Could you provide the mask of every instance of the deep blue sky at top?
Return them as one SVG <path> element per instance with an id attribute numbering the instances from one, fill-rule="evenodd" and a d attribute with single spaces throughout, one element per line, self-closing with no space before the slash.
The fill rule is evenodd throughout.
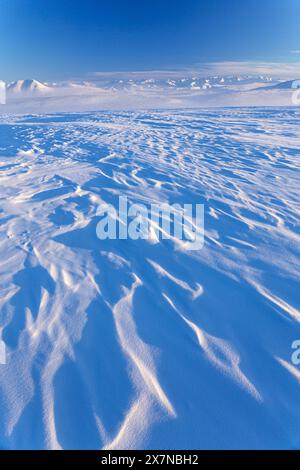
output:
<path id="1" fill-rule="evenodd" d="M 201 62 L 238 61 L 246 60 L 283 61 L 300 60 L 300 55 L 290 53 L 300 49 L 300 0 L 123 0 L 0 0 L 0 74 L 3 79 L 34 77 L 41 79 L 55 79 L 80 76 L 93 71 L 113 71 L 190 68 Z"/>

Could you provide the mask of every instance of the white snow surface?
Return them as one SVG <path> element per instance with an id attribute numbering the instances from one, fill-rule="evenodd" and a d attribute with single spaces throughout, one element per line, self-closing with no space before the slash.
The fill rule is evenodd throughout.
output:
<path id="1" fill-rule="evenodd" d="M 0 117 L 0 290 L 0 334 L 6 345 L 7 363 L 0 366 L 0 447 L 7 449 L 163 449 L 300 448 L 300 369 L 291 363 L 291 343 L 300 337 L 300 300 L 299 289 L 300 243 L 299 109 L 255 109 L 241 108 L 197 111 L 107 112 L 72 114 L 5 116 Z M 98 240 L 96 236 L 97 208 L 101 202 L 116 204 L 121 194 L 133 202 L 205 203 L 205 247 L 198 252 L 188 251 L 167 239 L 154 244 L 144 240 Z"/>

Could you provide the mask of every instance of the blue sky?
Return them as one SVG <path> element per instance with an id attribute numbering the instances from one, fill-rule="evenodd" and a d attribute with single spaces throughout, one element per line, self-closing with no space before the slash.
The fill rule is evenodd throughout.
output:
<path id="1" fill-rule="evenodd" d="M 192 68 L 201 67 L 202 63 L 245 62 L 249 63 L 262 62 L 282 63 L 300 61 L 300 0 L 153 0 L 146 2 L 139 0 L 0 0 L 0 74 L 2 79 L 31 78 L 50 80 L 83 76 L 92 72 L 111 71 L 154 70 Z"/>

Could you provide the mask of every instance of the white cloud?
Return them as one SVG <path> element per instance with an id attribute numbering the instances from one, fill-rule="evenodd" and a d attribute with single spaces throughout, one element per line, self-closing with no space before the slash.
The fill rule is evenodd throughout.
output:
<path id="1" fill-rule="evenodd" d="M 300 77 L 300 62 L 275 62 L 253 61 L 229 61 L 225 62 L 216 62 L 212 63 L 198 64 L 198 68 L 205 74 L 214 75 L 266 75 L 280 79 L 294 79 Z"/>
<path id="2" fill-rule="evenodd" d="M 134 79 L 153 78 L 159 79 L 198 75 L 196 76 L 201 77 L 213 76 L 244 75 L 255 75 L 253 76 L 266 75 L 275 78 L 284 80 L 300 78 L 300 62 L 276 62 L 254 61 L 226 61 L 224 62 L 213 62 L 197 63 L 194 67 L 178 70 L 165 70 L 143 71 L 121 72 L 93 72 L 89 74 L 89 78 L 102 80 L 107 79 L 126 79 L 130 78 Z M 300 50 L 293 52 L 300 54 Z"/>

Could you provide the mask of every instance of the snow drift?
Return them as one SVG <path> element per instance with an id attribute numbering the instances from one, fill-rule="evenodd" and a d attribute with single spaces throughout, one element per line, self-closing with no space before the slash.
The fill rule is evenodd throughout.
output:
<path id="1" fill-rule="evenodd" d="M 300 371 L 291 361 L 291 343 L 300 337 L 299 261 L 300 251 L 299 228 L 299 110 L 259 109 L 239 109 L 234 110 L 63 114 L 2 117 L 0 125 L 1 146 L 0 151 L 0 242 L 1 246 L 0 285 L 1 336 L 7 347 L 7 364 L 0 366 L 0 446 L 9 449 L 163 449 L 300 448 Z M 169 240 L 154 244 L 139 240 L 98 240 L 96 236 L 97 208 L 102 201 L 115 205 L 119 195 L 125 195 L 133 202 L 205 203 L 206 240 L 204 250 L 189 253 Z"/>

